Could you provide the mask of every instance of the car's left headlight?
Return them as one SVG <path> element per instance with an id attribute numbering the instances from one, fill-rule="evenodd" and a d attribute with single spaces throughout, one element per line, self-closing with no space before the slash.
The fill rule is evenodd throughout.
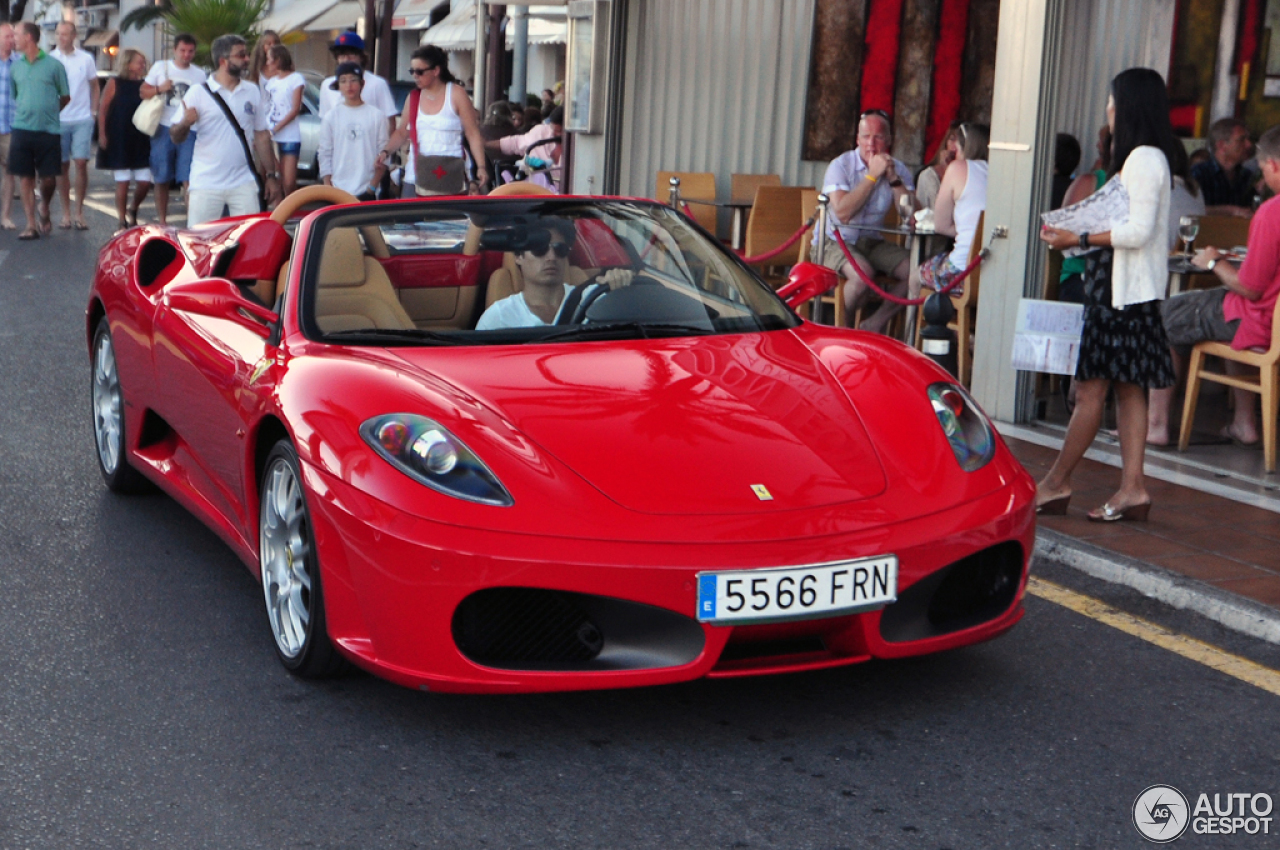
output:
<path id="1" fill-rule="evenodd" d="M 935 383 L 928 387 L 927 392 L 937 419 L 962 469 L 969 472 L 979 469 L 991 460 L 995 451 L 995 439 L 991 426 L 963 387 L 950 383 Z"/>
<path id="2" fill-rule="evenodd" d="M 469 501 L 498 506 L 510 506 L 514 504 L 513 498 L 493 473 L 465 444 L 436 421 L 416 414 L 397 413 L 378 416 L 365 421 L 360 428 L 361 437 L 381 456 L 395 467 L 416 480 L 444 494 Z"/>

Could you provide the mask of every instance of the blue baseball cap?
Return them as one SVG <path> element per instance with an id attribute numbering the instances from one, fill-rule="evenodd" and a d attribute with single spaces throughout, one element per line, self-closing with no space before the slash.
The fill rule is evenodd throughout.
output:
<path id="1" fill-rule="evenodd" d="M 363 39 L 354 31 L 343 31 L 335 40 L 331 47 L 331 51 L 336 51 L 343 48 L 346 48 L 364 52 L 365 48 Z"/>

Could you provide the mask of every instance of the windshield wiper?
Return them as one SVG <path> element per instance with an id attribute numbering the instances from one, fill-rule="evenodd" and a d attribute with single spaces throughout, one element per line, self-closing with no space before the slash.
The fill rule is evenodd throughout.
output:
<path id="1" fill-rule="evenodd" d="M 398 344 L 425 346 L 440 345 L 459 345 L 463 342 L 456 337 L 426 330 L 385 329 L 366 328 L 331 332 L 324 335 L 325 340 L 346 343 L 379 345 Z"/>
<path id="2" fill-rule="evenodd" d="M 529 344 L 572 339 L 610 338 L 625 338 L 625 334 L 632 334 L 645 339 L 659 337 L 684 336 L 698 336 L 714 334 L 715 330 L 710 328 L 680 324 L 631 321 L 623 322 L 589 323 L 529 340 Z"/>

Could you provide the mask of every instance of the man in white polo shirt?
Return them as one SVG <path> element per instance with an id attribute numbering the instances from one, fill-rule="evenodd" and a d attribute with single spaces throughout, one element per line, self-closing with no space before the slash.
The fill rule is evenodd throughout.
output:
<path id="1" fill-rule="evenodd" d="M 281 200 L 280 179 L 267 116 L 259 87 L 240 78 L 249 65 L 249 55 L 244 38 L 230 34 L 215 39 L 211 46 L 211 59 L 217 70 L 206 82 L 189 90 L 183 102 L 185 109 L 182 120 L 171 127 L 171 138 L 180 145 L 193 129 L 198 133 L 191 166 L 188 206 L 188 227 L 220 218 L 224 205 L 233 217 L 259 212 L 258 187 L 252 168 L 256 167 L 264 176 L 268 205 Z M 245 142 L 250 142 L 257 157 L 256 166 L 251 164 L 245 150 Z M 218 100 L 219 96 L 235 118 L 239 128 L 230 122 Z"/>
<path id="2" fill-rule="evenodd" d="M 78 30 L 73 22 L 63 21 L 56 26 L 57 47 L 51 54 L 64 65 L 72 100 L 61 110 L 62 158 L 61 174 L 57 182 L 59 196 L 63 207 L 63 215 L 60 225 L 62 229 L 88 230 L 83 211 L 88 184 L 87 162 L 90 154 L 94 121 L 98 112 L 100 93 L 95 62 L 87 52 L 74 46 Z M 76 169 L 75 181 L 76 199 L 74 218 L 71 205 L 70 170 L 73 161 Z"/>
<path id="3" fill-rule="evenodd" d="M 145 99 L 161 94 L 165 96 L 167 105 L 156 132 L 152 137 L 149 161 L 153 179 L 158 222 L 162 225 L 167 224 L 170 183 L 174 180 L 183 185 L 189 184 L 191 163 L 197 134 L 191 132 L 183 144 L 177 146 L 171 139 L 170 132 L 172 125 L 180 121 L 184 111 L 182 100 L 190 89 L 206 82 L 206 72 L 192 64 L 197 48 L 196 38 L 186 32 L 175 36 L 173 54 L 170 60 L 156 62 L 147 75 L 141 89 L 141 96 Z"/>

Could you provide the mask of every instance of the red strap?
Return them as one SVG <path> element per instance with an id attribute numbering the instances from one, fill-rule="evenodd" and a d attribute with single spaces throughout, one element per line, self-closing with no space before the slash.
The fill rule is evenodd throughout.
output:
<path id="1" fill-rule="evenodd" d="M 416 129 L 416 124 L 420 101 L 421 90 L 416 87 L 410 92 L 409 129 L 411 144 L 411 155 L 417 156 L 418 144 Z"/>

